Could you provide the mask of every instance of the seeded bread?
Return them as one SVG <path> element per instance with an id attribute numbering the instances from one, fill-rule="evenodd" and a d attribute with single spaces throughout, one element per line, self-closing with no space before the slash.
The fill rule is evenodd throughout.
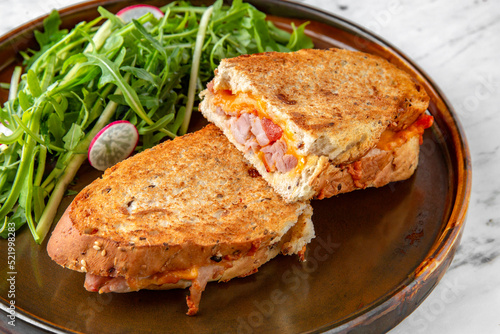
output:
<path id="1" fill-rule="evenodd" d="M 243 152 L 245 157 L 261 174 L 266 181 L 287 201 L 291 202 L 314 198 L 319 199 L 328 198 L 336 195 L 370 187 L 382 187 L 391 182 L 400 181 L 411 177 L 418 165 L 420 135 L 415 135 L 396 148 L 384 150 L 375 147 L 357 161 L 344 164 L 334 164 L 325 156 L 310 155 L 305 160 L 303 168 L 300 172 L 293 170 L 287 173 L 273 172 L 268 172 L 260 157 L 252 152 L 245 150 L 243 146 L 237 142 L 232 133 L 229 126 L 223 126 L 223 131 L 230 141 Z M 219 113 L 210 113 L 210 120 L 215 120 L 215 124 L 224 124 L 230 121 L 228 117 Z M 214 107 L 210 102 L 212 96 L 207 95 L 205 98 L 208 108 Z"/>
<path id="2" fill-rule="evenodd" d="M 200 110 L 207 119 L 221 128 L 232 143 L 237 146 L 270 184 L 287 200 L 291 202 L 316 197 L 328 197 L 335 192 L 324 190 L 322 185 L 329 182 L 321 172 L 331 176 L 339 171 L 339 166 L 347 165 L 360 159 L 377 144 L 383 132 L 387 130 L 396 132 L 405 129 L 419 118 L 427 109 L 429 98 L 424 89 L 405 72 L 380 57 L 359 52 L 338 49 L 320 50 L 313 49 L 287 53 L 267 53 L 224 59 L 216 71 L 212 88 L 202 92 Z M 297 172 L 293 171 L 288 173 L 268 172 L 261 158 L 236 140 L 230 128 L 229 116 L 221 112 L 220 107 L 214 104 L 214 91 L 229 90 L 235 94 L 242 92 L 247 93 L 264 105 L 265 113 L 274 123 L 283 127 L 294 139 L 288 142 L 299 155 L 307 157 L 303 169 Z M 410 145 L 415 151 L 411 156 L 418 156 L 418 149 Z"/>
<path id="3" fill-rule="evenodd" d="M 356 162 L 345 165 L 338 165 L 326 164 L 324 170 L 318 171 L 318 177 L 312 177 L 311 187 L 315 193 L 315 197 L 319 199 L 328 198 L 339 194 L 372 187 L 381 187 L 393 182 L 405 180 L 412 176 L 418 164 L 419 152 L 419 136 L 414 136 L 402 145 L 391 150 L 383 150 L 376 148 L 371 150 L 363 157 Z"/>
<path id="4" fill-rule="evenodd" d="M 96 180 L 77 195 L 56 227 L 48 243 L 47 249 L 50 257 L 61 266 L 74 270 L 107 277 L 145 277 L 161 273 L 225 263 L 224 271 L 214 278 L 224 280 L 250 273 L 278 253 L 291 254 L 299 253 L 315 235 L 311 221 L 312 209 L 308 202 L 285 203 L 246 161 L 241 154 L 214 125 L 209 125 L 201 130 L 166 142 L 136 155 L 107 170 L 101 178 Z M 182 280 L 176 285 L 166 285 L 162 288 L 186 286 Z"/>
<path id="5" fill-rule="evenodd" d="M 383 132 L 388 128 L 394 131 L 403 129 L 412 123 L 427 109 L 429 98 L 424 89 L 412 79 L 410 75 L 380 57 L 364 53 L 339 49 L 320 50 L 306 49 L 290 53 L 273 52 L 241 56 L 222 60 L 216 72 L 213 84 L 214 90 L 230 90 L 234 93 L 241 92 L 249 92 L 266 104 L 268 116 L 278 124 L 284 123 L 294 135 L 296 148 L 299 154 L 326 156 L 335 164 L 345 163 L 357 160 L 376 144 Z M 208 118 L 207 108 L 201 107 L 202 112 Z M 206 90 L 202 95 L 210 93 Z"/>

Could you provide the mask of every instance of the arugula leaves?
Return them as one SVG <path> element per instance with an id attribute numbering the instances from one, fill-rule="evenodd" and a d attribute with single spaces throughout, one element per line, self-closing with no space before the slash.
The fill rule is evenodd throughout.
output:
<path id="1" fill-rule="evenodd" d="M 36 242 L 41 243 L 48 231 L 68 186 L 85 160 L 89 144 L 98 131 L 111 121 L 122 119 L 132 122 L 138 129 L 141 138 L 139 150 L 151 147 L 163 140 L 186 132 L 192 110 L 196 108 L 199 93 L 211 78 L 221 59 L 264 51 L 292 51 L 313 46 L 311 41 L 304 33 L 305 24 L 294 28 L 292 33 L 281 30 L 266 20 L 266 16 L 249 4 L 236 0 L 228 7 L 219 0 L 210 7 L 196 7 L 185 1 L 175 1 L 161 8 L 165 15 L 161 20 L 149 13 L 127 24 L 103 8 L 99 8 L 100 17 L 88 22 L 81 22 L 70 30 L 60 29 L 61 20 L 55 10 L 44 21 L 43 32 L 34 32 L 40 49 L 22 51 L 24 70 L 17 66 L 9 84 L 1 84 L 0 89 L 9 89 L 9 98 L 0 111 L 0 121 L 9 131 L 0 135 L 0 236 L 7 237 L 6 224 L 11 221 L 18 228 L 27 223 Z"/>

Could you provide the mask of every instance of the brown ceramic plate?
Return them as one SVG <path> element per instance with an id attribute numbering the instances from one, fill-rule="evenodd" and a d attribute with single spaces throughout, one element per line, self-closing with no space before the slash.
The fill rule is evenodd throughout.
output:
<path id="1" fill-rule="evenodd" d="M 287 27 L 292 20 L 298 23 L 309 19 L 308 34 L 313 37 L 317 47 L 343 47 L 377 54 L 404 68 L 423 84 L 431 97 L 429 110 L 435 118 L 435 125 L 426 134 L 421 150 L 419 168 L 411 179 L 378 189 L 369 189 L 339 196 L 331 199 L 313 202 L 317 237 L 310 246 L 306 263 L 299 263 L 298 258 L 281 256 L 262 267 L 257 274 L 224 284 L 210 283 L 203 295 L 200 313 L 195 317 L 186 317 L 185 290 L 143 291 L 133 293 L 100 295 L 88 292 L 83 287 L 84 275 L 58 266 L 47 257 L 45 245 L 36 246 L 26 228 L 16 235 L 16 266 L 15 301 L 17 309 L 17 326 L 2 329 L 17 332 L 34 331 L 102 333 L 178 332 L 211 333 L 237 332 L 244 333 L 288 333 L 321 332 L 332 328 L 334 332 L 354 331 L 385 332 L 400 322 L 422 302 L 444 274 L 452 259 L 459 242 L 465 219 L 471 184 L 470 156 L 462 130 L 451 107 L 435 84 L 409 59 L 385 41 L 358 26 L 339 17 L 296 3 L 258 0 L 250 2 L 270 15 L 279 26 Z M 23 26 L 0 39 L 0 80 L 8 81 L 18 51 L 34 45 L 33 30 L 41 27 L 41 18 Z M 64 9 L 61 14 L 66 27 L 96 16 L 96 5 L 102 5 L 113 11 L 134 2 L 112 0 L 91 2 Z M 88 168 L 82 168 L 76 191 L 99 175 Z M 6 310 L 9 304 L 7 280 L 2 279 L 0 286 L 1 308 Z M 0 240 L 0 257 L 2 264 L 7 262 L 7 242 Z M 71 199 L 67 197 L 60 209 L 61 214 Z M 2 269 L 2 277 L 6 277 L 6 269 Z"/>

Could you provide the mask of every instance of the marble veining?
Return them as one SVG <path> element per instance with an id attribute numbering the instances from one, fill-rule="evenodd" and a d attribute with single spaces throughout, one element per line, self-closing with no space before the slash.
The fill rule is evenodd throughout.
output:
<path id="1" fill-rule="evenodd" d="M 392 334 L 415 333 L 437 334 L 442 333 L 500 333 L 500 151 L 500 31 L 500 1 L 484 0 L 433 1 L 389 0 L 376 1 L 360 0 L 303 0 L 298 2 L 342 16 L 378 34 L 409 56 L 435 81 L 453 105 L 465 131 L 471 151 L 473 167 L 473 185 L 467 221 L 461 244 L 449 269 L 435 289 L 416 311 L 391 331 Z M 47 13 L 53 8 L 61 8 L 79 2 L 74 0 L 0 0 L 0 35 L 34 18 Z"/>
<path id="2" fill-rule="evenodd" d="M 452 263 L 449 268 L 450 271 L 465 265 L 480 266 L 487 264 L 496 259 L 500 254 L 500 240 L 497 238 L 487 237 L 471 237 L 467 242 L 460 245 L 457 251 L 457 253 Z"/>

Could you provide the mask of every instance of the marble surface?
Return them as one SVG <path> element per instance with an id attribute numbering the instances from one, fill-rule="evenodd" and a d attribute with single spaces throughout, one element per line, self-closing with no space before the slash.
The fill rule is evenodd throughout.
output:
<path id="1" fill-rule="evenodd" d="M 394 334 L 411 333 L 500 333 L 500 106 L 500 1 L 490 0 L 433 1 L 387 0 L 379 1 L 357 0 L 304 0 L 300 2 L 344 17 L 369 29 L 387 40 L 405 53 L 430 75 L 455 107 L 469 143 L 473 165 L 473 185 L 467 222 L 460 247 L 451 266 L 439 284 L 421 306 L 390 332 Z M 48 12 L 53 8 L 61 8 L 80 1 L 68 0 L 0 0 L 0 35 L 32 19 Z"/>

